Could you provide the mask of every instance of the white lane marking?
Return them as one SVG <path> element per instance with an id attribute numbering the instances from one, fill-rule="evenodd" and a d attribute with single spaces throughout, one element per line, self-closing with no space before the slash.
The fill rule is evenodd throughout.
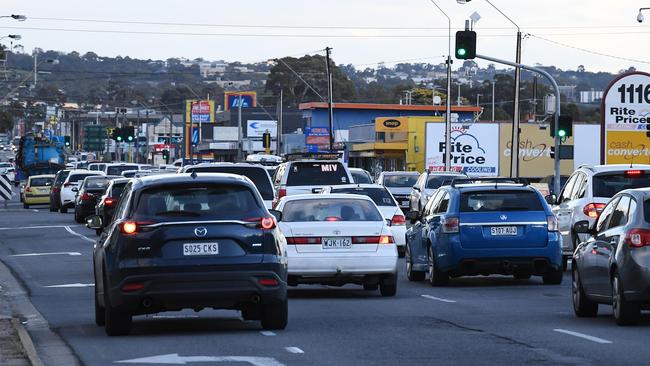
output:
<path id="1" fill-rule="evenodd" d="M 298 354 L 304 354 L 304 351 L 297 347 L 285 347 L 286 350 L 291 353 Z"/>
<path id="2" fill-rule="evenodd" d="M 199 316 L 197 315 L 153 315 L 152 318 L 159 319 L 178 319 L 195 318 L 199 318 Z"/>
<path id="3" fill-rule="evenodd" d="M 68 226 L 62 225 L 45 225 L 43 226 L 35 226 L 15 227 L 4 227 L 0 228 L 0 230 L 19 230 L 34 229 L 53 228 L 64 228 Z"/>
<path id="4" fill-rule="evenodd" d="M 33 212 L 39 212 L 39 210 L 37 209 L 33 209 Z"/>
<path id="5" fill-rule="evenodd" d="M 45 286 L 43 287 L 50 288 L 77 288 L 94 287 L 94 284 L 76 283 L 73 283 L 69 284 L 65 284 L 55 285 Z"/>
<path id="6" fill-rule="evenodd" d="M 96 241 L 74 231 L 68 226 L 65 226 L 65 230 L 72 234 L 81 238 L 89 242 L 93 243 L 97 242 Z"/>
<path id="7" fill-rule="evenodd" d="M 159 355 L 134 359 L 115 361 L 115 363 L 129 363 L 152 364 L 171 364 L 184 365 L 188 363 L 211 362 L 227 362 L 231 363 L 236 362 L 244 362 L 254 366 L 285 366 L 275 359 L 270 357 L 229 356 L 181 356 L 177 354 L 166 354 L 164 355 Z"/>
<path id="8" fill-rule="evenodd" d="M 59 255 L 79 256 L 82 254 L 78 252 L 51 252 L 49 253 L 36 253 L 16 254 L 10 256 L 15 257 L 25 257 L 38 256 Z"/>
<path id="9" fill-rule="evenodd" d="M 276 333 L 275 333 L 271 331 L 261 331 L 260 333 L 265 336 L 276 336 Z"/>
<path id="10" fill-rule="evenodd" d="M 566 334 L 591 341 L 596 343 L 605 344 L 610 344 L 614 342 L 608 340 L 593 336 L 577 332 L 567 330 L 563 329 L 554 329 L 555 332 L 563 333 Z"/>
<path id="11" fill-rule="evenodd" d="M 429 295 L 420 295 L 425 298 L 442 302 L 449 303 L 456 303 L 456 301 L 454 300 L 447 299 L 436 297 Z"/>

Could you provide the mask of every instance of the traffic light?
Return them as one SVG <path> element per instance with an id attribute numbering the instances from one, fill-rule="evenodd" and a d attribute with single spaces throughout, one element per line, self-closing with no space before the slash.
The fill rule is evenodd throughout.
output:
<path id="1" fill-rule="evenodd" d="M 271 147 L 271 135 L 269 132 L 265 132 L 264 134 L 263 132 L 263 148 L 267 149 Z"/>
<path id="2" fill-rule="evenodd" d="M 135 139 L 135 134 L 134 127 L 132 126 L 126 126 L 128 127 L 124 127 L 121 129 L 122 133 L 122 138 L 124 142 L 133 142 Z"/>
<path id="3" fill-rule="evenodd" d="M 71 137 L 69 136 L 64 136 L 64 145 L 66 148 L 71 146 Z"/>
<path id="4" fill-rule="evenodd" d="M 567 138 L 572 136 L 572 130 L 573 120 L 571 116 L 567 115 L 560 115 L 558 121 L 558 128 L 556 133 L 555 126 L 555 122 L 551 123 L 550 132 L 550 136 L 554 138 L 556 134 L 561 138 Z"/>
<path id="5" fill-rule="evenodd" d="M 476 56 L 476 32 L 467 30 L 462 31 L 457 31 L 455 39 L 455 54 L 456 58 L 461 59 L 474 59 Z"/>
<path id="6" fill-rule="evenodd" d="M 111 131 L 110 138 L 118 142 L 122 142 L 123 141 L 122 136 L 122 132 L 120 128 L 112 128 Z"/>
<path id="7" fill-rule="evenodd" d="M 163 159 L 165 159 L 167 162 L 169 158 L 169 150 L 166 149 L 162 151 L 162 155 Z"/>

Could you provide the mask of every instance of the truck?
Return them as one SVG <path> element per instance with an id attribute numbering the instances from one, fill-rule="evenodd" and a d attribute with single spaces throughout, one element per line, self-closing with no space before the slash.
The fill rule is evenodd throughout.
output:
<path id="1" fill-rule="evenodd" d="M 52 140 L 42 136 L 30 133 L 20 138 L 16 155 L 16 172 L 15 185 L 17 186 L 22 182 L 26 181 L 31 175 L 50 174 L 54 174 L 58 171 L 65 168 L 65 155 L 63 147 L 60 141 Z"/>

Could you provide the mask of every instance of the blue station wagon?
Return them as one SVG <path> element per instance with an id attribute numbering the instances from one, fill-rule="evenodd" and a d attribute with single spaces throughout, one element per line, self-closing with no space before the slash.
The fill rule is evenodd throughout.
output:
<path id="1" fill-rule="evenodd" d="M 544 284 L 560 284 L 563 276 L 561 241 L 556 218 L 540 193 L 526 184 L 500 179 L 482 180 L 478 182 L 467 179 L 456 179 L 450 185 L 441 187 L 428 202 L 422 212 L 412 210 L 406 214 L 413 226 L 406 232 L 406 261 L 407 277 L 412 281 L 421 281 L 428 277 L 431 285 L 438 286 L 447 284 L 450 277 L 499 274 L 512 275 L 518 279 L 528 279 L 533 275 L 542 276 Z"/>

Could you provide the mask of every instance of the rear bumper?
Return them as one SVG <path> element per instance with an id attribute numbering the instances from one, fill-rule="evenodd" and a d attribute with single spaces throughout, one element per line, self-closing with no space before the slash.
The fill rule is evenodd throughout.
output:
<path id="1" fill-rule="evenodd" d="M 49 204 L 50 200 L 50 196 L 48 195 L 37 195 L 39 196 L 31 195 L 24 195 L 23 199 L 25 204 Z"/>
<path id="2" fill-rule="evenodd" d="M 361 253 L 355 256 L 326 256 L 310 253 L 304 254 L 288 251 L 288 273 L 292 276 L 299 276 L 303 275 L 324 277 L 331 276 L 382 274 L 396 273 L 398 257 L 396 250 L 394 255 L 386 256 L 379 256 L 372 253 Z"/>
<path id="3" fill-rule="evenodd" d="M 84 216 L 84 217 L 93 215 L 95 212 L 95 204 L 93 203 L 83 203 L 83 202 L 75 206 L 75 210 L 78 211 L 80 216 Z"/>

